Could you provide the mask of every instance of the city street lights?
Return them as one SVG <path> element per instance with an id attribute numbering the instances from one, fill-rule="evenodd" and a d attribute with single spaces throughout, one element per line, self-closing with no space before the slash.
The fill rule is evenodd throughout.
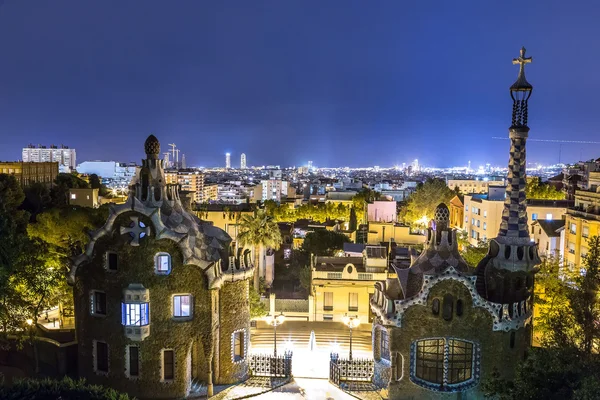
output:
<path id="1" fill-rule="evenodd" d="M 285 320 L 285 316 L 281 312 L 280 314 L 276 316 L 272 315 L 267 316 L 265 319 L 266 323 L 274 327 L 274 357 L 277 357 L 277 343 L 276 334 L 277 326 L 283 324 Z"/>
<path id="2" fill-rule="evenodd" d="M 342 319 L 342 320 L 345 325 L 349 327 L 350 331 L 350 345 L 349 356 L 349 360 L 352 360 L 352 330 L 360 325 L 360 320 L 357 316 L 353 317 L 349 317 L 346 313 Z"/>

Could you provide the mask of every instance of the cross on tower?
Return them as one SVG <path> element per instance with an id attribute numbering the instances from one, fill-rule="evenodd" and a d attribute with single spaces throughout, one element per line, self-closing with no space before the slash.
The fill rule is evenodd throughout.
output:
<path id="1" fill-rule="evenodd" d="M 127 233 L 131 234 L 132 238 L 130 245 L 135 246 L 139 246 L 139 239 L 145 236 L 150 234 L 150 228 L 141 222 L 137 216 L 129 217 L 133 223 L 128 227 L 120 227 L 120 234 L 122 235 Z"/>
<path id="2" fill-rule="evenodd" d="M 520 64 L 520 72 L 524 70 L 524 65 L 532 62 L 532 57 L 525 57 L 525 53 L 526 51 L 525 47 L 522 47 L 520 51 L 520 56 L 512 61 L 514 66 L 516 64 Z"/>

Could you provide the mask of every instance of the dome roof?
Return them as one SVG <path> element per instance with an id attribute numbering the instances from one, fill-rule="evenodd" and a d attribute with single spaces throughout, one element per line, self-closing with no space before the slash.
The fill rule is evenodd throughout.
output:
<path id="1" fill-rule="evenodd" d="M 155 136 L 151 134 L 146 140 L 144 146 L 146 155 L 159 155 L 160 153 L 160 144 L 158 140 Z"/>

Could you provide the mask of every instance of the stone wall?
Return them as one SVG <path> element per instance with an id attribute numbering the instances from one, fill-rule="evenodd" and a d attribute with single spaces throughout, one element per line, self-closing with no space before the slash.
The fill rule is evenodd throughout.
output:
<path id="1" fill-rule="evenodd" d="M 244 379 L 248 376 L 248 353 L 250 336 L 249 288 L 249 280 L 244 281 L 230 282 L 225 282 L 219 292 L 220 313 L 219 336 L 219 369 L 217 374 L 215 383 L 220 384 L 226 384 L 238 382 Z M 240 361 L 234 361 L 233 356 L 233 343 L 232 336 L 234 331 L 245 330 L 245 358 Z"/>
<path id="2" fill-rule="evenodd" d="M 396 358 L 398 362 L 403 361 L 398 374 L 403 378 L 390 384 L 390 398 L 399 399 L 424 399 L 457 398 L 457 393 L 442 393 L 426 389 L 413 383 L 410 378 L 411 358 L 411 343 L 418 339 L 447 337 L 472 341 L 480 345 L 480 377 L 477 385 L 461 394 L 462 399 L 484 398 L 479 391 L 480 383 L 489 378 L 493 371 L 497 370 L 510 379 L 514 373 L 514 367 L 525 355 L 530 345 L 531 331 L 530 327 L 522 328 L 515 332 L 514 348 L 510 346 L 512 332 L 492 332 L 492 317 L 485 309 L 473 307 L 471 297 L 467 288 L 459 282 L 446 279 L 433 287 L 425 305 L 416 305 L 406 310 L 400 327 L 391 328 L 390 351 L 399 353 Z M 452 321 L 446 321 L 442 316 L 443 296 L 450 293 L 454 299 L 454 309 Z M 440 315 L 434 315 L 432 311 L 433 299 L 440 299 Z M 463 316 L 456 315 L 456 302 L 459 298 L 463 303 Z"/>
<path id="3" fill-rule="evenodd" d="M 141 398 L 178 398 L 186 395 L 189 389 L 190 374 L 202 379 L 208 371 L 207 355 L 212 345 L 210 297 L 205 276 L 201 269 L 193 265 L 183 265 L 183 259 L 178 245 L 170 240 L 154 240 L 155 231 L 141 239 L 138 247 L 129 246 L 129 236 L 118 234 L 119 227 L 130 224 L 129 216 L 137 215 L 146 226 L 153 226 L 147 218 L 136 213 L 127 213 L 118 217 L 113 233 L 98 240 L 95 246 L 92 261 L 79 267 L 77 271 L 75 286 L 75 310 L 77 321 L 77 336 L 79 344 L 79 375 L 92 383 L 102 384 Z M 121 303 L 123 299 L 123 291 L 130 283 L 139 283 L 149 290 L 150 302 L 150 335 L 142 341 L 133 341 L 126 337 L 121 321 Z M 175 321 L 172 316 L 172 294 L 189 294 L 194 296 L 193 319 L 185 321 Z M 99 375 L 93 370 L 93 340 L 106 341 L 109 346 L 109 372 L 107 376 Z M 139 345 L 140 377 L 132 380 L 126 376 L 125 354 L 127 345 Z M 106 292 L 107 302 L 107 317 L 95 317 L 90 315 L 90 291 L 94 289 Z M 162 349 L 173 349 L 175 353 L 175 378 L 169 382 L 162 382 Z M 157 252 L 168 252 L 171 256 L 172 268 L 170 275 L 157 275 L 154 271 L 154 257 Z M 105 269 L 105 254 L 107 250 L 117 251 L 119 259 L 118 270 L 114 272 Z"/>

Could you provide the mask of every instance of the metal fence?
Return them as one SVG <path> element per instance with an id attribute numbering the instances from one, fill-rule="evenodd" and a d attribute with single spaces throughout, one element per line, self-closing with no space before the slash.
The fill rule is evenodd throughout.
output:
<path id="1" fill-rule="evenodd" d="M 351 382 L 372 382 L 374 371 L 374 360 L 370 359 L 353 358 L 352 360 L 338 357 L 340 356 L 336 353 L 330 353 L 330 369 L 329 380 L 333 383 L 338 386 L 342 383 Z"/>
<path id="2" fill-rule="evenodd" d="M 252 354 L 249 358 L 249 366 L 252 376 L 286 377 L 287 378 L 291 377 L 292 365 L 292 351 L 286 351 L 283 356 L 274 357 L 273 355 L 265 354 Z"/>

